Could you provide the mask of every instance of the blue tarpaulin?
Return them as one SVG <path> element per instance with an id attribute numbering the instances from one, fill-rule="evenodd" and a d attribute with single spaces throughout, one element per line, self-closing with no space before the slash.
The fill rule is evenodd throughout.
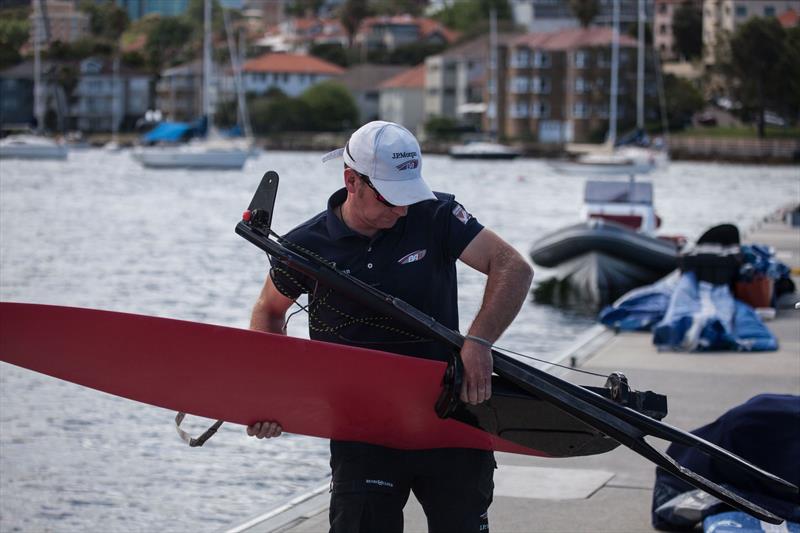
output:
<path id="1" fill-rule="evenodd" d="M 779 349 L 777 339 L 768 329 L 750 306 L 735 299 L 727 285 L 717 285 L 697 280 L 693 272 L 684 272 L 678 277 L 670 276 L 652 285 L 632 291 L 610 306 L 601 311 L 599 319 L 604 325 L 622 330 L 654 330 L 653 342 L 660 348 L 693 351 L 726 350 L 751 351 L 770 351 Z"/>
<path id="2" fill-rule="evenodd" d="M 175 122 L 162 122 L 150 131 L 142 136 L 143 143 L 152 144 L 162 142 L 179 142 L 186 141 L 193 137 L 201 137 L 206 135 L 207 125 L 207 119 L 203 117 L 191 123 Z"/>

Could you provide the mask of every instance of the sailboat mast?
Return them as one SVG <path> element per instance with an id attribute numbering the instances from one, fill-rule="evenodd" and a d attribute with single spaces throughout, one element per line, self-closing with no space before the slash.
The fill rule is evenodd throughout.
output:
<path id="1" fill-rule="evenodd" d="M 611 70 L 610 96 L 609 117 L 609 128 L 607 142 L 612 148 L 616 144 L 617 130 L 617 121 L 618 107 L 617 103 L 618 87 L 619 53 L 619 36 L 620 0 L 613 0 L 612 31 L 612 47 Z"/>
<path id="2" fill-rule="evenodd" d="M 204 28 L 203 51 L 203 109 L 207 122 L 207 131 L 211 131 L 213 124 L 213 111 L 211 103 L 211 86 L 212 72 L 211 49 L 211 0 L 205 0 L 204 5 Z"/>
<path id="3" fill-rule="evenodd" d="M 644 73 L 645 62 L 645 0 L 638 0 L 638 38 L 637 63 L 637 132 L 644 132 L 644 82 L 645 72 Z"/>
<path id="4" fill-rule="evenodd" d="M 498 62 L 497 39 L 497 29 L 496 10 L 491 7 L 490 14 L 490 70 L 492 90 L 489 94 L 490 102 L 490 133 L 492 140 L 496 140 L 498 132 L 498 97 L 499 93 L 498 80 Z"/>
<path id="5" fill-rule="evenodd" d="M 41 132 L 44 128 L 45 109 L 41 73 L 42 69 L 41 62 L 41 42 L 43 30 L 43 22 L 41 19 L 43 15 L 41 3 L 42 0 L 37 0 L 33 2 L 34 14 L 34 34 L 33 38 L 34 50 L 34 116 L 36 120 L 36 131 Z"/>

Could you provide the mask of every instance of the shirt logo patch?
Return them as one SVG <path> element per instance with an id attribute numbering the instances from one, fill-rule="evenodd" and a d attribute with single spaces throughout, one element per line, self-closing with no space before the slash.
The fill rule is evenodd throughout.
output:
<path id="1" fill-rule="evenodd" d="M 411 159 L 409 160 L 404 162 L 396 166 L 397 169 L 401 171 L 406 170 L 412 169 L 416 169 L 419 165 L 419 160 L 417 159 Z"/>
<path id="2" fill-rule="evenodd" d="M 421 249 L 423 250 L 418 250 L 407 255 L 398 260 L 398 264 L 406 264 L 421 260 L 425 257 L 426 253 L 426 249 Z"/>
<path id="3" fill-rule="evenodd" d="M 472 215 L 467 212 L 461 205 L 457 204 L 453 209 L 452 214 L 461 222 L 466 225 L 468 221 L 472 218 Z"/>

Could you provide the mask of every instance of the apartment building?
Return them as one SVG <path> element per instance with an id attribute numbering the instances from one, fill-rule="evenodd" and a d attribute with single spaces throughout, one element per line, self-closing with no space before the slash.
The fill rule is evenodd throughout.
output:
<path id="1" fill-rule="evenodd" d="M 42 8 L 40 11 L 38 1 L 32 4 L 31 19 L 31 43 L 34 39 L 38 21 L 44 22 L 40 35 L 42 42 L 50 42 L 59 41 L 67 43 L 76 41 L 88 35 L 90 18 L 87 14 L 77 9 L 75 2 L 70 0 L 46 0 L 41 4 Z"/>
<path id="2" fill-rule="evenodd" d="M 340 79 L 341 83 L 349 90 L 355 101 L 359 111 L 359 123 L 365 123 L 380 118 L 380 92 L 379 85 L 384 81 L 389 80 L 407 69 L 407 67 L 395 65 L 388 65 L 364 63 L 356 65 L 347 69 Z"/>
<path id="3" fill-rule="evenodd" d="M 413 17 L 409 15 L 397 15 L 395 16 L 367 17 L 361 24 L 355 38 L 355 43 L 370 50 L 393 50 L 399 47 L 415 43 L 436 44 L 446 45 L 451 44 L 458 38 L 458 33 L 431 19 Z"/>
<path id="4" fill-rule="evenodd" d="M 399 123 L 416 134 L 421 133 L 424 125 L 424 116 L 423 105 L 425 86 L 425 63 L 405 70 L 399 74 L 385 81 L 379 85 L 379 119 Z"/>
<path id="5" fill-rule="evenodd" d="M 434 116 L 452 118 L 464 125 L 471 125 L 477 128 L 483 128 L 483 118 L 489 111 L 488 85 L 490 80 L 490 70 L 489 66 L 490 50 L 488 34 L 448 49 L 442 53 L 426 58 L 425 65 L 426 71 L 425 82 L 424 114 L 426 120 Z M 499 66 L 504 64 L 508 44 L 521 34 L 503 33 L 498 35 Z M 504 87 L 505 82 L 502 76 L 498 75 L 500 84 Z M 504 104 L 495 108 L 504 114 Z M 505 92 L 501 90 L 498 94 L 502 97 Z"/>
<path id="6" fill-rule="evenodd" d="M 788 11 L 800 12 L 800 0 L 703 0 L 703 36 L 704 62 L 708 65 L 714 64 L 716 59 L 716 48 L 726 35 L 731 35 L 739 25 L 752 17 L 779 17 Z"/>
<path id="7" fill-rule="evenodd" d="M 514 20 L 516 24 L 524 27 L 530 32 L 551 32 L 566 29 L 578 28 L 580 24 L 578 20 L 574 15 L 567 0 L 510 0 Z M 638 16 L 638 0 L 620 0 L 620 24 L 624 32 L 637 24 Z M 612 25 L 613 4 L 614 0 L 598 0 L 599 6 L 598 13 L 591 25 L 608 26 Z M 653 0 L 644 0 L 647 20 L 652 20 L 653 6 Z"/>
<path id="8" fill-rule="evenodd" d="M 143 72 L 121 66 L 115 76 L 112 60 L 100 58 L 89 58 L 80 62 L 79 68 L 80 76 L 78 83 L 72 95 L 74 102 L 70 111 L 71 117 L 75 127 L 84 132 L 109 131 L 113 129 L 112 121 L 115 116 L 118 121 L 117 128 L 121 127 L 125 124 L 132 124 L 150 108 L 150 89 L 151 79 L 149 75 Z"/>
<path id="9" fill-rule="evenodd" d="M 156 97 L 156 109 L 160 110 L 166 119 L 174 121 L 193 121 L 204 114 L 202 98 L 203 90 L 203 63 L 201 58 L 190 62 L 166 69 L 162 72 L 155 89 Z"/>
<path id="10" fill-rule="evenodd" d="M 505 66 L 506 92 L 506 117 L 500 124 L 500 133 L 506 137 L 536 140 L 540 142 L 586 142 L 606 132 L 609 118 L 609 94 L 611 74 L 611 53 L 612 29 L 595 27 L 586 29 L 570 29 L 547 33 L 529 33 L 510 43 L 508 60 Z M 620 39 L 619 94 L 618 118 L 622 123 L 635 117 L 635 109 L 628 103 L 635 92 L 636 70 L 636 40 L 624 35 Z"/>
<path id="11" fill-rule="evenodd" d="M 313 56 L 298 54 L 267 53 L 245 62 L 242 68 L 244 89 L 246 93 L 263 94 L 273 88 L 279 89 L 289 96 L 297 96 L 316 83 L 341 76 L 346 70 L 338 66 Z"/>

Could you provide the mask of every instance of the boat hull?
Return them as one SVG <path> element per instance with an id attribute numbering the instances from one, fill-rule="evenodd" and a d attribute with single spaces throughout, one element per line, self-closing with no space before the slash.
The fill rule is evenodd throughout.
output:
<path id="1" fill-rule="evenodd" d="M 549 277 L 537 285 L 533 295 L 537 301 L 568 306 L 590 305 L 596 307 L 610 303 L 631 289 L 654 282 L 678 267 L 678 249 L 673 243 L 637 233 L 621 225 L 602 221 L 591 221 L 560 229 L 534 243 L 530 255 L 535 264 L 555 269 Z"/>
<path id="2" fill-rule="evenodd" d="M 56 143 L 50 144 L 15 144 L 10 144 L 0 145 L 0 158 L 5 159 L 23 159 L 46 160 L 66 160 L 68 151 L 65 147 Z"/>
<path id="3" fill-rule="evenodd" d="M 178 168 L 201 169 L 242 169 L 248 157 L 248 151 L 244 150 L 197 151 L 193 152 L 182 151 L 178 149 L 145 149 L 137 151 L 132 154 L 137 161 L 147 168 Z"/>

